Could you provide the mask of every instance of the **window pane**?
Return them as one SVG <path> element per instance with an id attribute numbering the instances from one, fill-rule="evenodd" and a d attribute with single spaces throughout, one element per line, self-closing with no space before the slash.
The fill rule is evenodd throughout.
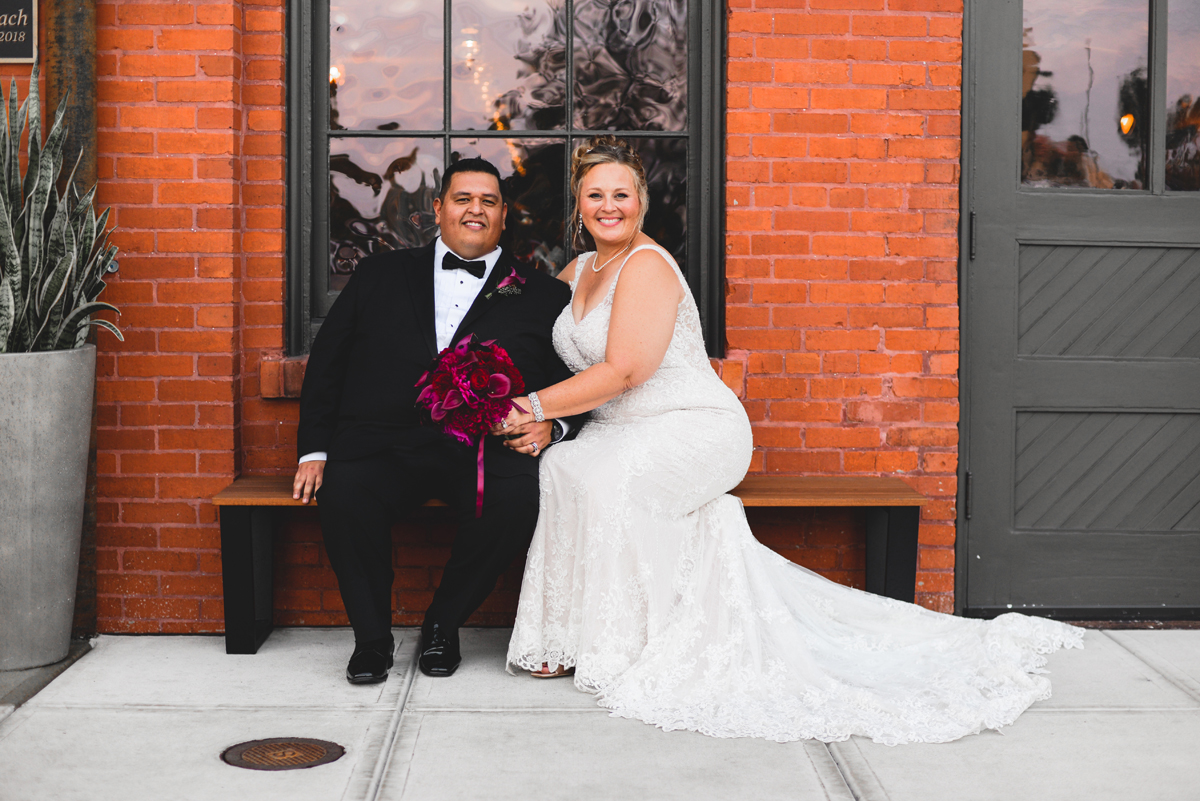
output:
<path id="1" fill-rule="evenodd" d="M 1024 38 L 1022 99 L 1022 184 L 1037 187 L 1085 187 L 1115 189 L 1144 189 L 1149 124 L 1147 71 L 1149 0 L 1026 0 L 1024 7 Z"/>
<path id="2" fill-rule="evenodd" d="M 646 172 L 650 201 L 644 225 L 644 232 L 673 254 L 682 269 L 686 270 L 687 261 L 686 240 L 688 218 L 687 193 L 687 141 L 682 139 L 644 139 L 635 141 Z"/>
<path id="3" fill-rule="evenodd" d="M 563 230 L 566 204 L 564 198 L 564 144 L 562 140 L 538 139 L 453 139 L 451 160 L 480 156 L 490 161 L 500 170 L 504 183 L 503 190 L 508 209 L 506 228 L 500 244 L 518 259 L 553 275 L 558 273 L 569 260 L 564 244 Z"/>
<path id="4" fill-rule="evenodd" d="M 437 235 L 432 205 L 443 168 L 442 139 L 421 139 L 335 138 L 330 141 L 329 289 L 341 290 L 360 259 L 372 253 L 427 244 Z"/>
<path id="5" fill-rule="evenodd" d="M 442 4 L 416 0 L 359 0 L 355 2 L 335 2 L 330 4 L 330 128 L 360 130 L 441 129 L 443 125 L 443 21 Z"/>
<path id="6" fill-rule="evenodd" d="M 565 5 L 556 10 L 545 2 L 518 0 L 454 0 L 452 15 L 452 126 L 457 129 L 510 130 L 547 130 L 563 128 L 565 119 Z"/>
<path id="7" fill-rule="evenodd" d="M 575 126 L 590 130 L 649 130 L 682 131 L 687 128 L 687 67 L 688 49 L 687 0 L 575 0 L 574 40 L 575 95 L 573 99 Z"/>
<path id="8" fill-rule="evenodd" d="M 1172 0 L 1169 7 L 1167 90 L 1167 130 L 1166 185 L 1169 190 L 1200 191 L 1200 85 L 1200 0 Z"/>

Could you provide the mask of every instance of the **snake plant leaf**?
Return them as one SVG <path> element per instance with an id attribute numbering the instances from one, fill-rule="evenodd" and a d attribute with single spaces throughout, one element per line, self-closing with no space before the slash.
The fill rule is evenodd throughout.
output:
<path id="1" fill-rule="evenodd" d="M 26 125 L 29 105 L 27 99 L 20 106 L 14 123 L 15 127 L 10 144 L 10 148 L 12 155 L 12 173 L 9 185 L 9 205 L 14 211 L 19 208 L 23 208 L 24 196 L 22 191 L 20 170 L 19 151 L 20 136 Z M 18 241 L 22 241 L 24 234 L 23 216 L 18 216 L 14 223 L 14 238 Z"/>
<path id="2" fill-rule="evenodd" d="M 80 333 L 86 336 L 87 324 L 91 323 L 108 322 L 99 320 L 89 321 L 90 315 L 102 310 L 110 310 L 120 314 L 118 309 L 113 305 L 103 302 L 95 301 L 79 307 L 63 320 L 54 338 L 54 349 L 63 349 L 78 346 L 73 344 Z M 113 327 L 118 339 L 123 341 L 123 336 L 120 331 Z"/>
<path id="3" fill-rule="evenodd" d="M 1 292 L 7 292 L 9 303 L 8 317 L 3 333 L 0 337 L 0 346 L 7 349 L 8 341 L 18 320 L 19 309 L 18 299 L 22 297 L 21 293 L 22 277 L 22 261 L 14 239 L 11 221 L 11 209 L 7 203 L 3 192 L 0 192 L 0 269 L 3 274 L 0 281 L 4 288 Z"/>
<path id="4" fill-rule="evenodd" d="M 33 275 L 44 275 L 49 263 L 44 237 L 46 218 L 50 205 L 52 195 L 56 195 L 54 183 L 60 168 L 61 147 L 65 131 L 62 121 L 66 106 L 60 106 L 37 165 L 37 177 L 26 200 L 25 210 L 27 221 L 28 243 L 27 249 L 29 269 Z M 31 116 L 30 150 L 32 151 L 33 127 Z M 34 166 L 31 153 L 29 171 L 33 172 Z M 39 301 L 45 292 L 40 290 L 37 294 Z M 39 289 L 45 286 L 44 279 Z"/>
<path id="5" fill-rule="evenodd" d="M 60 104 L 42 142 L 36 67 L 27 97 L 18 107 L 15 82 L 6 99 L 0 87 L 0 107 L 5 117 L 0 133 L 4 140 L 0 145 L 0 332 L 0 348 L 9 352 L 75 348 L 83 344 L 91 324 L 123 337 L 111 321 L 90 319 L 94 312 L 116 308 L 96 299 L 105 290 L 104 274 L 113 269 L 117 248 L 108 244 L 108 210 L 97 218 L 95 207 L 96 187 L 83 192 L 75 184 L 79 159 L 64 176 L 65 102 Z M 28 131 L 26 170 L 22 176 L 20 161 L 20 139 Z M 66 179 L 61 192 L 56 187 L 61 176 Z"/>
<path id="6" fill-rule="evenodd" d="M 69 298 L 71 289 L 74 283 L 73 276 L 77 269 L 78 263 L 78 257 L 75 245 L 75 235 L 73 229 L 69 226 L 64 226 L 63 256 L 62 260 L 66 267 L 62 279 L 62 286 L 56 293 L 54 299 L 43 312 L 44 318 L 44 328 L 48 333 L 58 331 L 63 318 L 69 311 L 64 311 L 64 302 Z M 64 213 L 63 220 L 67 219 Z"/>
<path id="7" fill-rule="evenodd" d="M 40 163 L 41 139 L 40 103 L 38 95 L 38 66 L 35 62 L 32 70 L 28 93 L 25 102 L 29 110 L 27 116 L 29 133 L 27 147 L 28 155 L 27 170 L 22 187 L 22 197 L 29 198 L 39 174 L 38 167 Z"/>
<path id="8" fill-rule="evenodd" d="M 13 326 L 15 311 L 15 302 L 9 281 L 0 279 L 0 353 L 6 352 L 8 339 Z"/>
<path id="9" fill-rule="evenodd" d="M 9 96 L 5 99 L 0 86 L 0 104 L 4 105 L 6 134 L 3 150 L 3 184 L 0 188 L 0 194 L 4 194 L 9 205 L 15 207 L 20 199 L 20 178 L 17 146 L 23 125 L 17 125 L 18 105 L 16 82 L 14 77 L 10 83 Z"/>
<path id="10" fill-rule="evenodd" d="M 50 349 L 38 347 L 44 335 L 49 336 L 55 329 L 52 325 L 54 307 L 60 302 L 68 287 L 66 279 L 70 271 L 74 258 L 73 254 L 61 258 L 55 267 L 46 283 L 44 295 L 38 306 L 38 318 L 40 322 L 33 338 L 33 350 Z"/>
<path id="11" fill-rule="evenodd" d="M 123 336 L 120 331 L 115 325 L 108 321 L 100 318 L 88 320 L 88 325 L 92 325 L 100 327 L 109 331 L 116 336 L 119 340 L 124 341 Z"/>

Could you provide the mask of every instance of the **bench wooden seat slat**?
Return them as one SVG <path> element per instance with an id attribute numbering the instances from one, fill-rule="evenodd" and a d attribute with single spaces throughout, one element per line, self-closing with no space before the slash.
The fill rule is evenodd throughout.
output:
<path id="1" fill-rule="evenodd" d="M 922 506 L 927 500 L 902 480 L 894 477 L 842 476 L 806 476 L 752 475 L 745 478 L 732 492 L 748 507 L 794 506 L 799 507 L 863 507 L 886 506 Z"/>
<path id="2" fill-rule="evenodd" d="M 920 508 L 927 500 L 898 477 L 753 475 L 745 478 L 732 492 L 748 507 L 857 507 L 865 509 L 866 590 L 892 598 L 912 602 L 915 592 Z M 233 654 L 254 654 L 273 629 L 272 548 L 278 508 L 304 506 L 292 497 L 293 476 L 244 476 L 213 496 L 212 503 L 220 509 L 226 651 Z M 446 506 L 442 501 L 432 500 L 425 506 Z"/>
<path id="3" fill-rule="evenodd" d="M 745 478 L 733 492 L 748 507 L 839 507 L 922 506 L 927 500 L 899 478 L 858 476 L 806 477 L 771 475 L 753 475 Z M 212 500 L 215 506 L 304 506 L 292 498 L 292 476 L 244 476 L 216 494 Z M 426 506 L 445 506 L 441 501 L 432 500 Z"/>

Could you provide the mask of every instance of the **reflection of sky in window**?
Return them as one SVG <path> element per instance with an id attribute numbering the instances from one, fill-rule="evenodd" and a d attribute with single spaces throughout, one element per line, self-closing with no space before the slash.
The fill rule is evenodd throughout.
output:
<path id="1" fill-rule="evenodd" d="M 1200 92 L 1200 0 L 1177 0 L 1169 6 L 1168 49 L 1167 104 L 1170 110 L 1182 95 L 1191 95 L 1194 101 Z"/>
<path id="2" fill-rule="evenodd" d="M 416 164 L 406 171 L 392 174 L 390 183 L 412 194 L 419 189 L 423 178 L 427 187 L 434 187 L 434 172 L 442 173 L 442 150 L 440 140 L 380 139 L 357 138 L 352 140 L 334 140 L 331 144 L 331 155 L 347 155 L 356 166 L 381 178 L 383 182 L 382 189 L 377 192 L 370 186 L 360 183 L 337 171 L 330 171 L 331 182 L 340 196 L 349 202 L 364 220 L 379 218 L 390 186 L 385 173 L 394 160 L 408 156 L 415 146 L 418 150 Z"/>
<path id="3" fill-rule="evenodd" d="M 1058 99 L 1058 112 L 1053 122 L 1040 128 L 1038 133 L 1056 141 L 1063 141 L 1074 135 L 1085 136 L 1092 151 L 1098 154 L 1098 166 L 1114 177 L 1129 180 L 1134 178 L 1141 154 L 1131 151 L 1119 136 L 1118 111 L 1120 81 L 1134 69 L 1146 66 L 1148 37 L 1148 1 L 1141 0 L 1027 0 L 1024 7 L 1024 26 L 1027 30 L 1025 46 L 1041 56 L 1040 69 L 1054 74 L 1039 77 L 1034 88 L 1053 87 Z M 1090 38 L 1093 79 L 1089 111 L 1087 102 L 1088 70 L 1087 42 Z"/>
<path id="4" fill-rule="evenodd" d="M 349 129 L 371 129 L 390 124 L 409 129 L 434 129 L 442 127 L 442 22 L 441 5 L 413 0 L 358 0 L 354 3 L 330 5 L 330 67 L 341 73 L 336 89 L 337 126 Z"/>
<path id="5" fill-rule="evenodd" d="M 536 127 L 527 113 L 530 108 L 562 103 L 564 74 L 548 75 L 542 72 L 549 62 L 537 56 L 553 38 L 555 12 L 548 3 L 519 0 L 456 0 L 452 7 L 452 69 L 453 127 L 464 129 L 488 129 L 496 111 L 492 102 L 507 94 L 511 100 L 505 106 L 514 129 L 527 129 Z"/>

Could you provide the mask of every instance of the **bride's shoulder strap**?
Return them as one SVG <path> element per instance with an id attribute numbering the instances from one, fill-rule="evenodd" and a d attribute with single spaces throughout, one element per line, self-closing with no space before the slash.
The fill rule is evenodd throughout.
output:
<path id="1" fill-rule="evenodd" d="M 621 263 L 618 269 L 618 279 L 620 271 L 634 254 L 642 250 L 652 249 L 659 253 L 676 274 L 679 279 L 687 290 L 687 283 L 678 264 L 670 252 L 657 243 L 646 243 L 633 248 Z M 614 278 L 613 284 L 615 287 L 616 281 Z"/>
<path id="2" fill-rule="evenodd" d="M 568 283 L 573 293 L 583 271 L 589 264 L 589 259 L 594 260 L 596 255 L 595 252 L 586 252 L 581 254 L 576 258 L 574 271 Z"/>

